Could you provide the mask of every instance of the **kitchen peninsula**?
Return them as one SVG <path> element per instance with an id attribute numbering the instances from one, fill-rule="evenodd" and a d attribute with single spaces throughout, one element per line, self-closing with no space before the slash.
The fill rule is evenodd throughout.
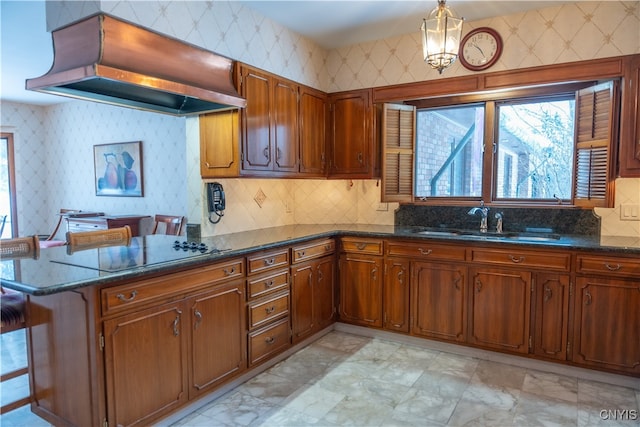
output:
<path id="1" fill-rule="evenodd" d="M 206 250 L 175 245 L 175 237 L 157 235 L 134 238 L 128 247 L 107 247 L 68 254 L 64 246 L 42 251 L 40 258 L 15 260 L 20 280 L 3 280 L 1 285 L 27 293 L 30 299 L 29 326 L 30 363 L 34 412 L 56 425 L 126 425 L 152 423 L 205 396 L 233 380 L 267 366 L 296 345 L 304 345 L 332 327 L 331 322 L 339 321 L 402 334 L 601 370 L 636 377 L 640 376 L 640 352 L 637 326 L 640 322 L 640 244 L 637 239 L 561 235 L 550 239 L 519 239 L 474 233 L 427 234 L 425 227 L 361 225 L 295 225 L 202 238 Z"/>

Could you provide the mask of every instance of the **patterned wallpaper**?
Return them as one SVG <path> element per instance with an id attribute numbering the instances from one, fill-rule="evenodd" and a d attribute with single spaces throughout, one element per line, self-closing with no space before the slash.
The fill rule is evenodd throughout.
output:
<path id="1" fill-rule="evenodd" d="M 21 203 L 19 216 L 21 235 L 49 229 L 52 215 L 61 207 L 75 207 L 80 197 L 88 204 L 80 208 L 104 210 L 111 213 L 186 213 L 190 222 L 203 223 L 203 235 L 295 223 L 340 223 L 345 222 L 392 223 L 395 205 L 380 205 L 378 181 L 272 180 L 222 179 L 227 193 L 228 206 L 225 218 L 216 226 L 207 223 L 203 205 L 204 185 L 199 175 L 198 124 L 196 119 L 183 119 L 78 101 L 73 101 L 52 107 L 43 108 L 7 103 L 2 104 L 2 128 L 16 133 L 16 152 Z M 441 76 L 423 64 L 418 33 L 326 51 L 310 41 L 234 1 L 47 1 L 48 28 L 52 29 L 99 10 L 109 13 L 313 87 L 329 92 L 457 76 L 469 73 L 456 63 Z M 638 1 L 587 1 L 465 24 L 465 32 L 480 26 L 491 25 L 500 32 L 505 41 L 503 57 L 490 71 L 591 59 L 640 52 L 640 13 Z M 143 140 L 145 198 L 107 198 L 93 196 L 93 166 L 90 153 L 92 144 Z M 616 208 L 596 211 L 603 216 L 603 235 L 639 235 L 640 222 L 619 221 L 619 203 L 640 203 L 640 178 L 617 181 Z M 267 196 L 262 208 L 252 200 L 259 189 Z"/>

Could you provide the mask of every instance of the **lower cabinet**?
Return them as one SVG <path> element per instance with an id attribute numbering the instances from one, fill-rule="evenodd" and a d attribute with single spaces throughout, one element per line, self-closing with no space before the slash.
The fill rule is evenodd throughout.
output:
<path id="1" fill-rule="evenodd" d="M 634 278 L 578 277 L 576 281 L 573 339 L 573 361 L 579 364 L 631 373 L 636 375 L 640 374 L 640 279 Z"/>
<path id="2" fill-rule="evenodd" d="M 382 303 L 383 277 L 383 262 L 381 257 L 345 253 L 341 255 L 339 261 L 340 293 L 339 315 L 341 320 L 351 323 L 374 327 L 382 327 L 383 323 Z"/>
<path id="3" fill-rule="evenodd" d="M 534 294 L 534 328 L 532 350 L 535 355 L 542 357 L 560 360 L 566 360 L 567 356 L 570 280 L 569 275 L 552 273 L 535 273 Z"/>
<path id="4" fill-rule="evenodd" d="M 161 415 L 170 413 L 188 400 L 188 378 L 187 374 L 188 360 L 187 348 L 189 325 L 188 316 L 184 302 L 166 304 L 162 306 L 109 320 L 104 322 L 105 350 L 105 368 L 107 395 L 107 418 L 112 425 L 125 426 L 144 425 Z"/>
<path id="5" fill-rule="evenodd" d="M 466 311 L 465 307 L 466 299 L 465 283 L 466 277 L 466 267 L 455 264 L 417 262 L 413 263 L 412 302 L 411 330 L 413 334 L 433 338 L 464 342 L 466 338 Z"/>
<path id="6" fill-rule="evenodd" d="M 335 243 L 332 239 L 328 240 L 325 239 L 294 247 L 292 251 L 293 264 L 291 268 L 292 320 L 292 340 L 294 344 L 323 329 L 334 322 L 336 310 L 335 299 L 335 258 L 333 254 L 335 250 Z"/>
<path id="7" fill-rule="evenodd" d="M 529 353 L 530 324 L 531 286 L 531 273 L 527 271 L 507 269 L 479 268 L 469 268 L 469 343 L 485 347 L 520 353 Z"/>
<path id="8" fill-rule="evenodd" d="M 208 391 L 232 377 L 244 371 L 247 366 L 245 331 L 245 304 L 244 281 L 238 281 L 219 287 L 212 291 L 198 295 L 188 300 L 190 336 L 189 344 L 190 348 L 189 398 L 194 398 Z"/>
<path id="9" fill-rule="evenodd" d="M 405 333 L 409 333 L 409 308 L 410 286 L 410 261 L 402 259 L 388 259 L 385 261 L 384 274 L 383 307 L 384 312 L 383 317 L 383 325 L 384 329 Z"/>

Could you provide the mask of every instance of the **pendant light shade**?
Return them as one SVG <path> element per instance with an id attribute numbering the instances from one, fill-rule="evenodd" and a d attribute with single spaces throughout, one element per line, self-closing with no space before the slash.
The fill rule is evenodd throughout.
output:
<path id="1" fill-rule="evenodd" d="M 455 17 L 453 13 L 445 4 L 446 0 L 438 0 L 438 6 L 430 13 L 428 18 L 423 20 L 421 31 L 424 61 L 432 67 L 437 69 L 441 75 L 443 70 L 453 63 L 457 58 L 462 31 L 463 19 Z"/>

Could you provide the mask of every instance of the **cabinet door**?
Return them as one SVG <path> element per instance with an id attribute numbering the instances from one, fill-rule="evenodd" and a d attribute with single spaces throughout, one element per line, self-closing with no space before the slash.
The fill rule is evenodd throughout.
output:
<path id="1" fill-rule="evenodd" d="M 247 105 L 242 111 L 242 136 L 243 156 L 242 169 L 249 171 L 269 171 L 273 169 L 272 157 L 273 145 L 271 131 L 271 115 L 272 105 L 271 94 L 272 80 L 268 75 L 249 68 L 242 67 L 242 75 L 241 92 L 247 101 Z"/>
<path id="2" fill-rule="evenodd" d="M 320 259 L 315 262 L 316 266 L 316 276 L 314 290 L 314 308 L 315 330 L 318 331 L 328 326 L 334 322 L 336 310 L 335 305 L 335 260 L 333 256 L 329 256 Z"/>
<path id="3" fill-rule="evenodd" d="M 340 272 L 340 318 L 344 321 L 372 327 L 382 327 L 382 259 L 378 257 L 343 254 L 340 258 L 339 268 Z"/>
<path id="4" fill-rule="evenodd" d="M 186 402 L 188 397 L 187 374 L 187 320 L 183 303 L 170 303 L 155 308 L 127 315 L 104 322 L 105 351 L 105 369 L 107 396 L 107 411 L 109 424 L 122 426 L 141 425 L 149 425 L 151 421 L 171 412 Z"/>
<path id="5" fill-rule="evenodd" d="M 384 310 L 383 323 L 384 328 L 395 331 L 409 333 L 409 318 L 410 262 L 406 260 L 400 260 L 390 259 L 385 261 L 385 267 L 383 307 Z"/>
<path id="6" fill-rule="evenodd" d="M 290 82 L 282 80 L 274 79 L 273 86 L 273 107 L 271 128 L 272 128 L 275 153 L 274 170 L 284 172 L 297 172 L 298 168 L 298 138 L 299 134 L 298 125 L 298 86 Z"/>
<path id="7" fill-rule="evenodd" d="M 295 343 L 312 333 L 314 325 L 314 263 L 310 262 L 290 268 L 291 272 L 292 284 L 291 288 L 292 298 L 292 318 L 293 342 Z"/>
<path id="8" fill-rule="evenodd" d="M 337 94 L 332 96 L 331 103 L 331 132 L 331 150 L 330 175 L 337 176 L 366 178 L 372 176 L 372 157 L 371 159 L 373 141 L 372 128 L 372 109 L 370 91 L 364 90 Z"/>
<path id="9" fill-rule="evenodd" d="M 640 280 L 636 279 L 617 279 L 578 277 L 576 283 L 573 336 L 573 360 L 579 363 L 599 367 L 640 374 Z"/>
<path id="10" fill-rule="evenodd" d="M 235 177 L 239 176 L 240 168 L 238 110 L 227 111 L 207 114 L 199 116 L 200 136 L 200 169 L 202 178 L 225 177 Z"/>
<path id="11" fill-rule="evenodd" d="M 412 333 L 417 335 L 455 341 L 464 341 L 466 336 L 465 284 L 466 268 L 451 264 L 441 264 L 417 262 L 413 264 L 412 305 Z"/>
<path id="12" fill-rule="evenodd" d="M 517 270 L 497 269 L 471 269 L 470 274 L 470 319 L 469 340 L 472 344 L 521 353 L 527 353 L 529 349 L 529 336 L 531 281 L 531 273 Z"/>
<path id="13" fill-rule="evenodd" d="M 326 147 L 327 112 L 328 104 L 326 94 L 306 87 L 301 87 L 300 100 L 300 162 L 299 173 L 306 174 L 324 176 L 326 173 Z"/>
<path id="14" fill-rule="evenodd" d="M 243 281 L 237 281 L 217 287 L 212 291 L 199 295 L 189 299 L 191 339 L 190 388 L 190 398 L 197 396 L 217 385 L 245 370 L 246 365 L 245 298 Z"/>
<path id="15" fill-rule="evenodd" d="M 550 358 L 562 360 L 566 359 L 569 300 L 569 291 L 570 281 L 569 276 L 550 273 L 537 273 L 535 287 L 535 310 L 533 352 L 537 355 Z"/>

